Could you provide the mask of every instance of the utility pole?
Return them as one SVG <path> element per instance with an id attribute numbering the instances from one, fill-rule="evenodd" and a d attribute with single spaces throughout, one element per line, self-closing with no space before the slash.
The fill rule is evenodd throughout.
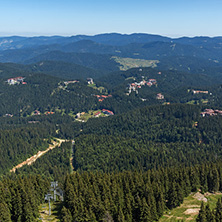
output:
<path id="1" fill-rule="evenodd" d="M 45 195 L 45 200 L 47 200 L 49 204 L 49 217 L 51 214 L 51 210 L 50 199 L 53 199 L 52 195 L 49 193 Z"/>

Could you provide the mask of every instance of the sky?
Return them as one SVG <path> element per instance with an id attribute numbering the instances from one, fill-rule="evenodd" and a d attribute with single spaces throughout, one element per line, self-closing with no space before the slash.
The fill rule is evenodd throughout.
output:
<path id="1" fill-rule="evenodd" d="M 10 36 L 14 35 L 27 36 L 38 36 L 42 35 L 49 36 L 56 35 L 69 36 L 81 34 L 88 35 L 92 35 L 104 33 L 120 33 L 124 34 L 141 33 L 157 34 L 172 37 L 191 36 L 222 36 L 222 0 L 127 0 L 5 0 L 1 0 L 0 25 L 0 36 Z"/>

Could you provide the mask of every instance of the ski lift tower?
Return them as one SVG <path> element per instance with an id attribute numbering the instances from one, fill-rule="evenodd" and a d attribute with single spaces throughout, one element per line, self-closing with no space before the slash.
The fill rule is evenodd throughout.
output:
<path id="1" fill-rule="evenodd" d="M 49 204 L 49 217 L 51 214 L 51 210 L 50 199 L 53 199 L 53 196 L 49 193 L 45 195 L 45 200 L 47 200 Z"/>
<path id="2" fill-rule="evenodd" d="M 49 190 L 52 191 L 53 191 L 54 195 L 54 201 L 56 201 L 56 194 L 57 194 L 56 190 L 58 186 L 58 181 L 54 181 L 56 182 L 51 182 L 51 187 L 53 187 Z"/>

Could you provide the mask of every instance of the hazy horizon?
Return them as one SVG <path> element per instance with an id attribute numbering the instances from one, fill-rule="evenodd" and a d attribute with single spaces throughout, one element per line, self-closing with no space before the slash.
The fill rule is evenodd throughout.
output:
<path id="1" fill-rule="evenodd" d="M 79 34 L 63 35 L 57 34 L 51 34 L 53 35 L 47 34 L 39 34 L 35 33 L 35 34 L 30 33 L 26 33 L 19 35 L 21 34 L 14 34 L 10 35 L 6 33 L 1 33 L 0 31 L 0 38 L 15 37 L 25 37 L 29 38 L 34 37 L 56 37 L 54 36 L 63 37 L 69 37 L 82 35 L 85 36 L 94 36 L 98 35 L 113 34 L 129 35 L 136 34 L 141 34 L 154 35 L 166 37 L 175 39 L 180 38 L 186 37 L 190 38 L 199 37 L 207 37 L 211 38 L 222 37 L 222 35 L 220 36 L 215 36 L 199 35 L 189 36 L 181 35 L 183 36 L 169 35 L 165 34 L 151 33 L 146 33 L 140 32 L 130 33 L 110 32 L 104 33 L 86 34 L 79 33 Z"/>
<path id="2" fill-rule="evenodd" d="M 63 36 L 71 36 L 80 34 L 85 35 L 93 35 L 103 33 L 141 33 L 154 34 L 176 38 L 186 36 L 190 37 L 199 36 L 222 36 L 222 30 L 218 29 L 222 21 L 222 16 L 221 11 L 222 5 L 222 1 L 218 0 L 179 0 L 159 0 L 155 1 L 143 0 L 134 1 L 130 0 L 116 0 L 108 1 L 96 0 L 92 1 L 88 0 L 81 1 L 63 0 L 65 1 L 53 0 L 42 0 L 34 1 L 22 0 L 18 1 L 12 0 L 1 2 L 0 27 L 0 36 L 25 36 L 29 37 L 34 36 L 52 36 L 56 35 Z"/>

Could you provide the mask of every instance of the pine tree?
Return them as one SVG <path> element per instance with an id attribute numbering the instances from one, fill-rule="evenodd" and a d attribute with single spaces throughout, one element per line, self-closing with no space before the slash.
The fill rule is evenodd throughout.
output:
<path id="1" fill-rule="evenodd" d="M 114 222 L 114 221 L 112 217 L 108 211 L 107 210 L 103 217 L 102 221 L 105 222 Z"/>
<path id="2" fill-rule="evenodd" d="M 198 222 L 207 222 L 206 215 L 205 206 L 204 208 L 204 204 L 202 201 L 201 206 L 199 213 L 199 214 L 196 220 Z"/>
<path id="3" fill-rule="evenodd" d="M 207 222 L 215 222 L 215 220 L 214 215 L 209 206 L 209 203 L 208 203 L 205 209 L 206 214 L 206 218 Z"/>
<path id="4" fill-rule="evenodd" d="M 12 215 L 12 219 L 18 222 L 21 222 L 22 220 L 22 211 L 23 213 L 22 206 L 22 202 L 21 195 L 18 189 L 17 188 L 13 191 L 11 192 L 13 192 L 12 195 L 13 193 L 12 204 L 13 208 L 12 209 L 13 214 Z"/>
<path id="5" fill-rule="evenodd" d="M 206 170 L 205 165 L 202 165 L 201 169 L 200 170 L 200 179 L 201 187 L 201 191 L 204 192 L 208 191 L 207 175 L 207 174 Z"/>
<path id="6" fill-rule="evenodd" d="M 190 175 L 191 189 L 192 189 L 191 191 L 195 192 L 199 186 L 200 182 L 199 183 L 198 171 L 197 173 L 198 169 L 194 167 L 191 167 L 190 170 Z"/>
<path id="7" fill-rule="evenodd" d="M 174 207 L 178 206 L 177 195 L 176 185 L 175 182 L 171 182 L 173 183 L 171 184 L 168 192 L 168 200 L 167 205 L 169 209 L 176 208 Z"/>
<path id="8" fill-rule="evenodd" d="M 218 199 L 216 206 L 215 214 L 215 218 L 216 222 L 221 222 L 222 220 L 222 198 L 220 199 Z"/>
<path id="9" fill-rule="evenodd" d="M 122 208 L 119 208 L 118 217 L 118 222 L 125 222 L 125 216 L 124 216 Z"/>
<path id="10" fill-rule="evenodd" d="M 215 192 L 219 190 L 219 175 L 217 170 L 214 164 L 213 166 L 212 172 L 211 183 L 211 191 Z"/>
<path id="11" fill-rule="evenodd" d="M 149 222 L 153 221 L 150 210 L 150 208 L 147 203 L 145 198 L 143 198 L 142 201 L 140 208 L 140 221 L 143 222 Z"/>
<path id="12" fill-rule="evenodd" d="M 65 207 L 63 207 L 61 213 L 61 222 L 71 222 L 72 220 L 72 216 L 70 211 L 68 211 L 70 210 Z"/>
<path id="13" fill-rule="evenodd" d="M 6 203 L 4 202 L 0 202 L 0 222 L 11 222 L 11 216 L 10 211 Z"/>
<path id="14" fill-rule="evenodd" d="M 165 207 L 165 201 L 163 193 L 161 189 L 159 187 L 155 195 L 156 202 L 156 206 L 157 212 L 158 217 L 161 217 L 164 211 Z"/>

